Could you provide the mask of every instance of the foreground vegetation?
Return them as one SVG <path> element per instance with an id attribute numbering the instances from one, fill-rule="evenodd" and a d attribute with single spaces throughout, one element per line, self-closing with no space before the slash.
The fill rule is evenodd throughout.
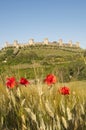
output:
<path id="1" fill-rule="evenodd" d="M 2 81 L 0 87 L 0 129 L 3 130 L 85 130 L 86 128 L 86 93 L 85 95 L 86 89 L 86 81 L 79 81 L 67 83 L 59 83 L 57 76 L 53 78 L 51 74 L 51 77 L 47 77 L 44 81 L 41 81 L 41 80 L 36 83 L 35 84 L 30 82 L 26 79 L 22 77 L 19 81 L 14 78 L 16 77 L 10 77 L 5 80 L 5 82 Z"/>

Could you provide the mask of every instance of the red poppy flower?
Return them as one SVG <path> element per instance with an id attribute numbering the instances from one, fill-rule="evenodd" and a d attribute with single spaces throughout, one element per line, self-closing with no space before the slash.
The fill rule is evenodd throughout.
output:
<path id="1" fill-rule="evenodd" d="M 17 84 L 15 77 L 11 77 L 6 79 L 7 80 L 6 85 L 8 88 L 14 88 Z"/>
<path id="2" fill-rule="evenodd" d="M 62 86 L 59 90 L 59 92 L 63 95 L 69 95 L 70 93 L 70 89 L 68 87 L 64 86 L 63 88 Z"/>
<path id="3" fill-rule="evenodd" d="M 26 79 L 22 77 L 20 80 L 20 84 L 27 86 L 25 85 L 30 84 L 30 82 Z"/>
<path id="4" fill-rule="evenodd" d="M 49 76 L 48 74 L 44 80 L 44 82 L 48 84 L 48 85 L 52 85 L 52 84 L 56 83 L 56 76 L 52 75 L 54 74 L 49 74 Z"/>

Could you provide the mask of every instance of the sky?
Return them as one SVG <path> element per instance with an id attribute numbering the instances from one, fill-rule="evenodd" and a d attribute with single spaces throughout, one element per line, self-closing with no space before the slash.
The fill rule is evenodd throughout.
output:
<path id="1" fill-rule="evenodd" d="M 66 43 L 70 41 L 71 39 L 74 44 L 78 41 L 79 43 L 80 41 L 80 45 L 82 48 L 86 48 L 86 0 L 0 0 L 0 48 L 4 47 L 6 41 L 12 44 L 14 40 L 18 40 L 19 43 L 25 43 L 29 41 L 29 39 L 33 38 L 35 42 L 39 42 L 44 40 L 44 38 L 48 38 L 49 41 L 57 41 L 60 39 L 62 39 L 64 43 Z"/>

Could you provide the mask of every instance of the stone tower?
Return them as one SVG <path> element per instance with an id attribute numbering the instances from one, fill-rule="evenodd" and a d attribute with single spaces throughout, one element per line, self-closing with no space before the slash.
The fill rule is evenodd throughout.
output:
<path id="1" fill-rule="evenodd" d="M 48 38 L 45 38 L 43 44 L 48 45 L 49 41 L 48 42 Z"/>
<path id="2" fill-rule="evenodd" d="M 80 47 L 80 43 L 78 42 L 76 42 L 76 47 L 79 48 Z"/>
<path id="3" fill-rule="evenodd" d="M 17 40 L 14 40 L 13 45 L 14 47 L 18 48 L 19 47 L 18 42 Z"/>
<path id="4" fill-rule="evenodd" d="M 72 40 L 70 40 L 69 43 L 69 47 L 72 47 Z"/>
<path id="5" fill-rule="evenodd" d="M 9 47 L 9 43 L 7 41 L 5 44 L 5 47 Z"/>
<path id="6" fill-rule="evenodd" d="M 60 38 L 58 42 L 60 47 L 61 45 L 62 47 L 63 43 L 62 38 L 61 40 Z"/>
<path id="7" fill-rule="evenodd" d="M 29 45 L 34 45 L 34 39 L 30 39 L 29 41 Z"/>

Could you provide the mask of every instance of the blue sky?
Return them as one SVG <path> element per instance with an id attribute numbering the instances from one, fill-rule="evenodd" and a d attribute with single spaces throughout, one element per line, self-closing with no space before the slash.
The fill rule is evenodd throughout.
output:
<path id="1" fill-rule="evenodd" d="M 14 40 L 18 40 L 21 43 L 29 42 L 27 41 L 31 38 L 34 38 L 35 41 L 43 41 L 43 39 L 47 37 L 49 40 L 50 41 L 58 41 L 61 37 L 63 40 L 63 41 L 67 43 L 70 39 L 74 43 L 78 41 L 80 42 L 80 45 L 82 48 L 86 48 L 86 0 L 0 0 L 0 48 L 4 46 L 6 41 L 10 42 L 11 44 Z"/>

